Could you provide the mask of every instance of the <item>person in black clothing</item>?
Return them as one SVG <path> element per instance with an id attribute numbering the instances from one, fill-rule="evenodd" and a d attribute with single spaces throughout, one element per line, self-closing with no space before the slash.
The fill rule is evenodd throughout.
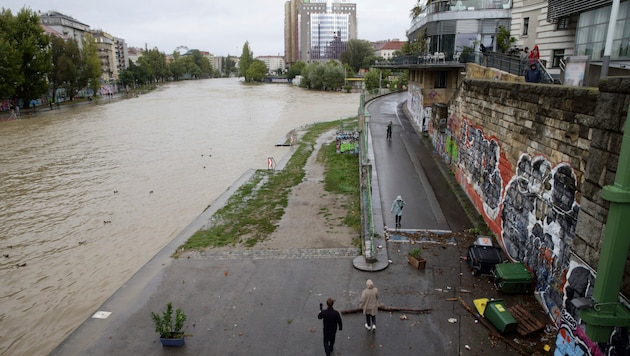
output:
<path id="1" fill-rule="evenodd" d="M 387 132 L 386 130 L 387 135 L 386 136 L 387 140 L 391 140 L 392 134 L 392 121 L 389 121 L 388 125 L 387 126 Z"/>
<path id="2" fill-rule="evenodd" d="M 340 313 L 333 308 L 334 301 L 332 298 L 328 298 L 326 302 L 327 306 L 327 309 L 323 310 L 323 306 L 320 302 L 320 311 L 318 315 L 318 319 L 323 319 L 323 324 L 324 348 L 327 356 L 329 356 L 333 351 L 337 329 L 341 331 L 342 329 L 342 321 Z"/>

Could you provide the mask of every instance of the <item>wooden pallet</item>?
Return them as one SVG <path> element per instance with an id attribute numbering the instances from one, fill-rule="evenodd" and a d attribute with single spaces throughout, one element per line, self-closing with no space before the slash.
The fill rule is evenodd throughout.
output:
<path id="1" fill-rule="evenodd" d="M 507 308 L 517 321 L 518 323 L 517 331 L 521 336 L 525 336 L 543 329 L 545 325 L 540 321 L 524 309 L 519 305 L 514 306 Z"/>

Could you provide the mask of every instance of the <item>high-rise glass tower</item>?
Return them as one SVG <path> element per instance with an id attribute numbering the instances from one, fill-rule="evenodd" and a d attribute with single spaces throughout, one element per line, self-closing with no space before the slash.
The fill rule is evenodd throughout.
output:
<path id="1" fill-rule="evenodd" d="M 335 59 L 339 60 L 342 53 L 346 50 L 348 41 L 357 37 L 356 4 L 346 2 L 346 0 L 290 0 L 285 5 L 285 55 L 287 63 L 291 64 L 298 60 L 308 63 Z"/>

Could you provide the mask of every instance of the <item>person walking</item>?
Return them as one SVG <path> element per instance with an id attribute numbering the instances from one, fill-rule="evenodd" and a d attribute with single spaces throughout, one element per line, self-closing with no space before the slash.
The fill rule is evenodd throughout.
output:
<path id="1" fill-rule="evenodd" d="M 395 216 L 395 219 L 396 227 L 401 227 L 401 222 L 403 207 L 404 207 L 406 203 L 405 202 L 399 194 L 392 204 L 391 211 Z"/>
<path id="2" fill-rule="evenodd" d="M 326 301 L 327 309 L 323 310 L 323 306 L 320 302 L 320 311 L 318 315 L 318 319 L 323 319 L 323 333 L 324 349 L 327 356 L 329 356 L 333 352 L 337 329 L 341 331 L 343 327 L 340 313 L 333 308 L 334 301 L 335 300 L 329 297 Z"/>
<path id="3" fill-rule="evenodd" d="M 529 52 L 529 48 L 527 47 L 526 46 L 520 56 L 520 68 L 523 70 L 521 71 L 524 77 L 528 69 Z"/>
<path id="4" fill-rule="evenodd" d="M 538 68 L 536 63 L 531 63 L 530 67 L 527 71 L 525 75 L 525 78 L 526 82 L 533 83 L 539 83 L 541 80 L 541 74 L 539 69 Z"/>
<path id="5" fill-rule="evenodd" d="M 538 63 L 539 58 L 540 60 L 540 55 L 538 45 L 535 45 L 534 47 L 529 54 L 529 65 L 531 65 L 533 63 Z"/>
<path id="6" fill-rule="evenodd" d="M 392 134 L 392 121 L 389 121 L 388 125 L 387 126 L 387 137 L 386 135 L 387 140 L 391 140 Z"/>
<path id="7" fill-rule="evenodd" d="M 361 294 L 360 305 L 366 318 L 365 328 L 368 330 L 376 331 L 376 315 L 378 311 L 378 290 L 371 279 L 366 280 L 366 287 Z"/>

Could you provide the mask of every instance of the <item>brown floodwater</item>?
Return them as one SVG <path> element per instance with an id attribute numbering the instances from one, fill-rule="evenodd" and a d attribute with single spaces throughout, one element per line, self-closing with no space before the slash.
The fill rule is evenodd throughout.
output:
<path id="1" fill-rule="evenodd" d="M 110 101 L 106 100 L 23 116 L 20 120 L 0 122 L 0 264 L 0 319 L 3 330 L 0 339 L 0 354 L 47 354 L 94 312 L 110 296 L 248 169 L 266 169 L 268 156 L 278 160 L 288 153 L 289 147 L 274 147 L 288 132 L 305 124 L 356 116 L 359 103 L 359 94 L 314 92 L 283 84 L 247 85 L 235 79 L 213 79 L 169 84 L 136 98 Z"/>

